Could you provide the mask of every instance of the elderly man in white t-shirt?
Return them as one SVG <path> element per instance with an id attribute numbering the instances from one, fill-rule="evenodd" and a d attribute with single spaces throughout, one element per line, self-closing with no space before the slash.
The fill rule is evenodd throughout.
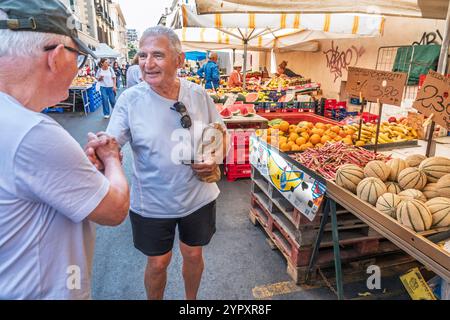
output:
<path id="1" fill-rule="evenodd" d="M 103 136 L 99 138 L 92 134 L 89 138 L 104 166 L 105 175 L 101 174 L 91 163 L 78 143 L 56 122 L 40 112 L 45 108 L 66 99 L 68 95 L 68 89 L 79 68 L 83 66 L 87 56 L 92 53 L 77 37 L 76 29 L 70 28 L 68 22 L 74 20 L 67 8 L 57 0 L 0 0 L 0 104 L 1 108 L 0 129 L 0 299 L 89 299 L 91 295 L 90 283 L 95 235 L 93 222 L 105 225 L 116 225 L 121 223 L 128 213 L 129 193 L 127 182 L 121 166 L 118 146 L 116 142 Z"/>
<path id="2" fill-rule="evenodd" d="M 219 194 L 219 190 L 215 182 L 220 176 L 217 162 L 222 160 L 226 143 L 222 143 L 225 127 L 211 99 L 203 88 L 176 76 L 177 68 L 183 67 L 184 57 L 178 36 L 169 28 L 158 26 L 147 29 L 140 40 L 138 55 L 144 81 L 125 91 L 119 98 L 107 129 L 107 133 L 116 138 L 120 145 L 130 143 L 134 157 L 134 167 L 132 183 L 130 216 L 135 247 L 149 258 L 145 272 L 145 285 L 149 299 L 163 299 L 166 282 L 167 268 L 171 259 L 176 227 L 178 227 L 181 253 L 183 257 L 183 271 L 186 299 L 196 299 L 204 266 L 202 248 L 209 243 L 215 231 L 215 201 Z M 216 141 L 209 153 L 201 152 L 203 145 L 212 146 L 209 142 Z M 211 139 L 203 136 L 211 128 Z M 199 162 L 191 165 L 191 159 Z"/>

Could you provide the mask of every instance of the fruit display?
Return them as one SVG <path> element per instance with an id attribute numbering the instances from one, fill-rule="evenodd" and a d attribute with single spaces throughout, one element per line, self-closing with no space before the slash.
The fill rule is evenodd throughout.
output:
<path id="1" fill-rule="evenodd" d="M 290 156 L 308 168 L 320 174 L 327 179 L 334 180 L 338 169 L 341 165 L 353 164 L 363 169 L 366 165 L 366 164 L 373 160 L 381 160 L 386 161 L 390 159 L 389 157 L 384 155 L 375 153 L 359 147 L 351 146 L 342 142 L 334 143 L 327 143 L 319 148 L 306 150 L 305 152 L 292 154 Z M 357 177 L 353 177 L 355 183 L 356 181 Z"/>
<path id="2" fill-rule="evenodd" d="M 233 117 L 234 116 L 241 116 L 248 117 L 252 116 L 256 114 L 253 104 L 236 104 L 226 107 L 220 104 L 216 104 L 216 107 L 220 115 L 223 119 L 228 119 Z"/>
<path id="3" fill-rule="evenodd" d="M 77 77 L 72 81 L 71 86 L 76 87 L 84 87 L 82 86 L 88 87 L 92 85 L 96 81 L 94 77 L 90 76 L 86 76 L 82 77 Z"/>
<path id="4" fill-rule="evenodd" d="M 359 166 L 355 164 L 351 166 L 345 165 L 339 167 L 336 174 L 336 184 L 357 195 L 360 199 L 373 205 L 382 213 L 393 218 L 406 227 L 418 233 L 433 228 L 450 227 L 450 173 L 442 175 L 450 169 L 450 159 L 443 157 L 432 157 L 428 158 L 418 155 L 413 155 L 404 160 L 398 159 L 391 159 L 386 162 L 382 161 L 371 161 Z M 386 176 L 388 181 L 382 182 Z M 364 175 L 360 176 L 362 171 Z"/>
<path id="5" fill-rule="evenodd" d="M 311 79 L 307 79 L 299 77 L 286 78 L 284 77 L 275 77 L 271 79 L 270 80 L 263 89 L 276 90 L 280 89 L 280 88 L 285 90 L 289 88 L 290 87 L 295 87 L 300 86 L 311 83 Z"/>
<path id="6" fill-rule="evenodd" d="M 201 83 L 201 78 L 198 76 L 188 76 L 187 75 L 186 80 L 194 83 L 199 84 Z"/>
<path id="7" fill-rule="evenodd" d="M 380 132 L 378 140 L 378 143 L 389 143 L 402 142 L 417 139 L 418 136 L 416 130 L 410 127 L 405 124 L 391 123 L 387 122 L 383 122 L 380 126 Z M 370 143 L 373 144 L 375 143 L 375 139 L 377 127 L 376 124 L 367 123 L 362 125 L 360 143 L 366 144 Z M 349 128 L 353 129 L 357 133 L 354 137 L 355 141 L 357 139 L 357 135 L 359 128 L 359 124 L 355 124 L 344 126 L 344 128 Z"/>

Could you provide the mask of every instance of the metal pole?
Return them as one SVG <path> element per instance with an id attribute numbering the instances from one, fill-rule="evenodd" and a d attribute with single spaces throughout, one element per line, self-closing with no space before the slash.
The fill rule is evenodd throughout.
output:
<path id="1" fill-rule="evenodd" d="M 332 199 L 330 199 L 330 210 L 332 225 L 332 233 L 335 264 L 336 284 L 338 296 L 339 301 L 344 299 L 342 272 L 341 258 L 339 244 L 339 239 L 337 221 L 336 206 L 336 202 Z"/>
<path id="2" fill-rule="evenodd" d="M 233 55 L 233 67 L 235 63 L 235 57 L 236 59 L 235 53 L 236 55 L 236 49 L 234 48 L 232 49 Z"/>
<path id="3" fill-rule="evenodd" d="M 243 88 L 245 91 L 246 87 L 246 83 L 247 63 L 247 58 L 248 40 L 246 39 L 244 39 L 244 53 L 243 70 Z"/>
<path id="4" fill-rule="evenodd" d="M 438 63 L 437 72 L 442 73 L 440 74 L 445 74 L 447 69 L 448 56 L 448 52 L 450 40 L 450 5 L 449 3 L 447 14 L 443 40 L 442 42 L 439 60 Z M 436 143 L 433 139 L 435 124 L 432 120 L 430 127 L 426 152 L 426 157 L 434 156 L 436 149 Z"/>
<path id="5" fill-rule="evenodd" d="M 378 108 L 379 108 L 377 125 L 376 132 L 375 140 L 374 153 L 376 153 L 378 148 L 378 142 L 380 131 L 381 120 L 383 104 L 381 103 L 380 102 L 378 98 L 377 100 L 377 104 Z"/>

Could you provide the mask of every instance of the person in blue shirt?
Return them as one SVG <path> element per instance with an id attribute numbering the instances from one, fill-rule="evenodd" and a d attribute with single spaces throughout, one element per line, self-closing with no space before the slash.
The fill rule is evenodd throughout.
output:
<path id="1" fill-rule="evenodd" d="M 197 73 L 200 77 L 205 79 L 205 89 L 215 89 L 219 88 L 220 78 L 219 69 L 217 63 L 218 57 L 217 53 L 212 52 L 209 57 L 209 61 L 200 68 L 197 72 Z"/>

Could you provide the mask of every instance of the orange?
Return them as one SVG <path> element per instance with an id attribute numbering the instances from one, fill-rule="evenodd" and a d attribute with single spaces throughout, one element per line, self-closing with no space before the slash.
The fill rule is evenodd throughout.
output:
<path id="1" fill-rule="evenodd" d="M 324 134 L 324 130 L 319 128 L 314 128 L 310 131 L 314 134 L 317 134 L 321 136 Z"/>
<path id="2" fill-rule="evenodd" d="M 287 138 L 285 137 L 279 137 L 278 140 L 280 145 L 284 143 L 287 143 Z"/>
<path id="3" fill-rule="evenodd" d="M 292 144 L 291 151 L 301 151 L 301 150 L 300 146 L 299 146 L 295 144 L 293 146 Z"/>
<path id="4" fill-rule="evenodd" d="M 299 137 L 300 136 L 296 133 L 294 132 L 290 134 L 289 139 L 291 141 L 295 142 Z"/>
<path id="5" fill-rule="evenodd" d="M 314 128 L 314 124 L 311 122 L 307 122 L 307 127 L 311 129 Z"/>
<path id="6" fill-rule="evenodd" d="M 316 144 L 321 142 L 321 136 L 317 134 L 314 134 L 310 137 L 309 142 L 315 145 Z"/>
<path id="7" fill-rule="evenodd" d="M 360 140 L 355 142 L 355 146 L 360 147 L 364 146 L 365 144 L 365 142 Z"/>
<path id="8" fill-rule="evenodd" d="M 308 142 L 304 145 L 308 146 L 308 148 L 314 148 L 314 145 L 310 142 Z"/>
<path id="9" fill-rule="evenodd" d="M 304 137 L 300 137 L 296 140 L 296 144 L 299 146 L 300 146 L 306 143 L 307 142 L 305 138 Z"/>
<path id="10" fill-rule="evenodd" d="M 349 129 L 351 128 L 348 129 L 345 131 L 347 135 L 351 135 L 355 134 L 355 130 L 353 129 Z"/>
<path id="11" fill-rule="evenodd" d="M 329 129 L 332 131 L 336 133 L 337 134 L 339 134 L 341 130 L 342 129 L 338 126 L 333 126 Z"/>
<path id="12" fill-rule="evenodd" d="M 302 128 L 298 127 L 296 127 L 295 131 L 298 135 L 299 134 L 302 132 Z"/>
<path id="13" fill-rule="evenodd" d="M 284 152 L 289 151 L 291 150 L 291 146 L 285 143 L 282 145 L 281 144 L 280 150 Z"/>
<path id="14" fill-rule="evenodd" d="M 315 127 L 319 129 L 325 129 L 326 127 L 324 123 L 319 122 L 315 124 Z"/>
<path id="15" fill-rule="evenodd" d="M 308 149 L 310 147 L 306 144 L 304 144 L 300 146 L 300 151 L 304 151 Z"/>
<path id="16" fill-rule="evenodd" d="M 322 136 L 321 140 L 321 144 L 325 144 L 327 142 L 331 140 L 331 138 L 329 136 L 325 135 L 323 136 Z"/>
<path id="17" fill-rule="evenodd" d="M 341 141 L 343 138 L 339 135 L 335 135 L 337 136 L 333 139 L 336 141 Z"/>
<path id="18" fill-rule="evenodd" d="M 308 133 L 306 132 L 302 132 L 301 134 L 301 138 L 302 137 L 307 141 L 308 141 L 310 137 Z"/>
<path id="19" fill-rule="evenodd" d="M 332 130 L 329 134 L 329 136 L 331 139 L 335 139 L 337 135 L 338 134 L 333 131 Z"/>
<path id="20" fill-rule="evenodd" d="M 284 132 L 287 132 L 289 129 L 289 123 L 286 121 L 282 121 L 279 126 L 279 129 Z"/>
<path id="21" fill-rule="evenodd" d="M 319 143 L 315 145 L 315 148 L 319 148 L 323 147 L 323 144 L 321 143 Z"/>
<path id="22" fill-rule="evenodd" d="M 345 138 L 341 140 L 343 141 L 342 142 L 346 143 L 344 144 L 352 145 L 353 143 L 351 139 Z"/>
<path id="23" fill-rule="evenodd" d="M 346 136 L 346 133 L 342 130 L 340 130 L 339 135 L 343 138 L 347 137 Z"/>
<path id="24" fill-rule="evenodd" d="M 293 145 L 296 143 L 292 141 L 288 141 L 287 143 L 291 148 L 292 146 Z"/>

